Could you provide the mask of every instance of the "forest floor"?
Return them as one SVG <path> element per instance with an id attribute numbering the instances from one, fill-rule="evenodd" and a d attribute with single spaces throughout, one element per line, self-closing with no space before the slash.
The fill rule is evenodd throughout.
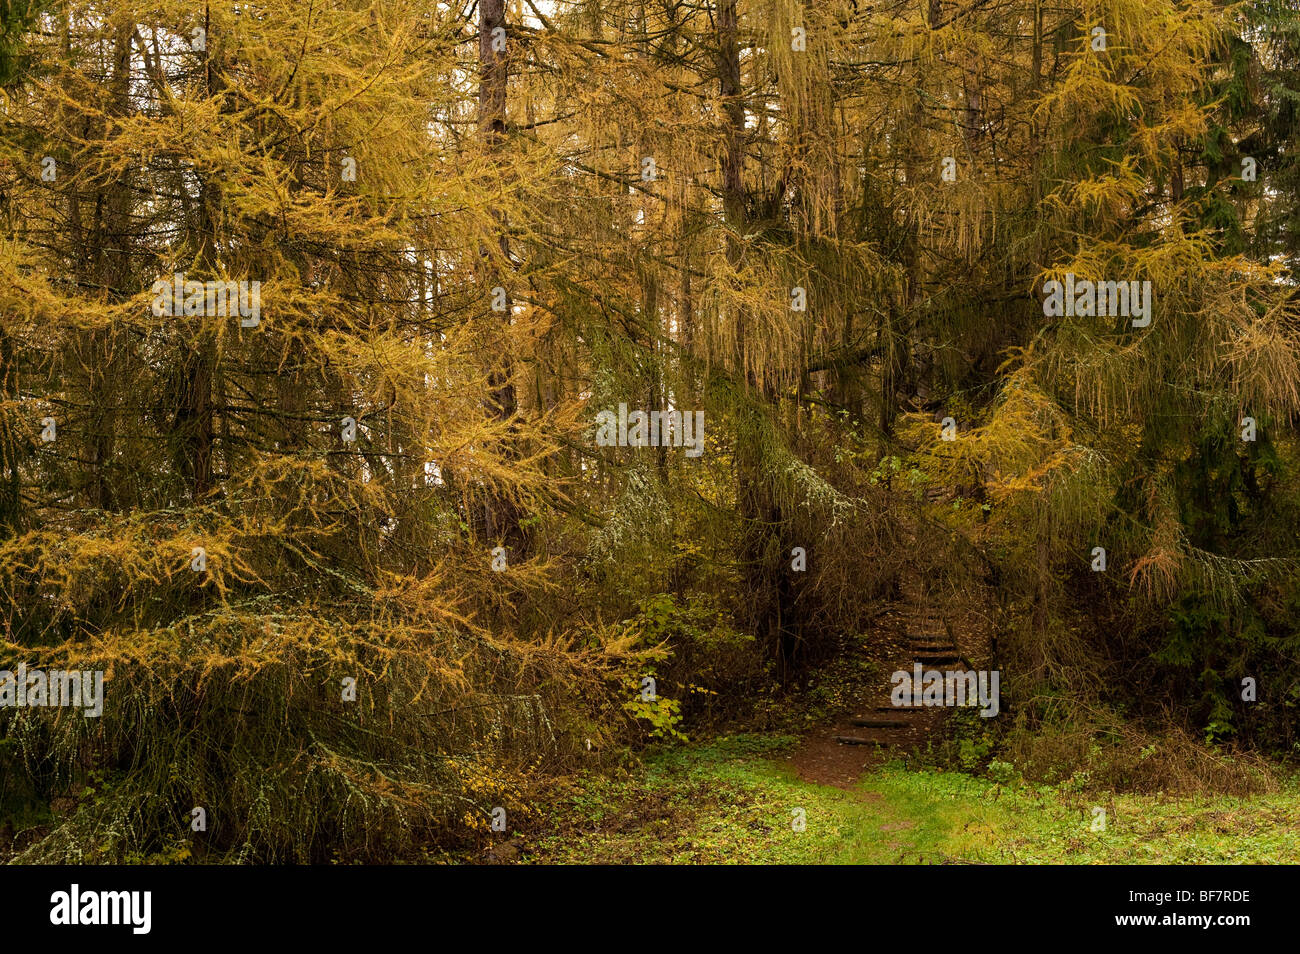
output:
<path id="1" fill-rule="evenodd" d="M 932 711 L 907 712 L 889 707 L 889 674 L 921 661 L 989 663 L 991 651 L 980 620 L 972 613 L 927 611 L 925 598 L 896 606 L 876 620 L 870 633 L 822 672 L 816 689 L 804 696 L 805 709 L 781 732 L 733 734 L 641 753 L 622 768 L 591 770 L 547 785 L 532 816 L 519 819 L 518 829 L 467 860 L 491 863 L 558 863 L 1105 864 L 1300 863 L 1300 778 L 1286 779 L 1275 793 L 1243 797 L 1223 795 L 1116 794 L 1026 782 L 1007 764 L 1004 777 L 969 774 L 981 761 L 977 758 L 961 772 L 944 768 L 963 761 L 943 740 L 954 733 L 978 740 L 980 718 L 968 719 L 964 729 Z"/>
<path id="2" fill-rule="evenodd" d="M 1166 863 L 1171 864 L 1300 863 L 1300 784 L 1291 781 L 1275 794 L 1242 798 L 1229 796 L 1084 795 L 1059 787 L 1006 783 L 912 765 L 900 758 L 868 767 L 856 783 L 836 786 L 805 780 L 792 760 L 800 750 L 794 736 L 739 735 L 668 749 L 619 774 L 593 773 L 568 779 L 527 827 L 535 834 L 513 836 L 503 854 L 499 845 L 480 860 L 546 863 L 821 863 L 844 864 L 950 863 Z M 1096 831 L 1097 809 L 1105 810 L 1105 830 Z"/>

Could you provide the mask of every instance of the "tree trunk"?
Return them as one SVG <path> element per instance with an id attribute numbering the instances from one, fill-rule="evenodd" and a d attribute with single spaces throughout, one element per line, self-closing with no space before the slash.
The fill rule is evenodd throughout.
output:
<path id="1" fill-rule="evenodd" d="M 479 0 L 479 47 L 480 55 L 479 126 L 485 147 L 492 153 L 500 148 L 505 136 L 508 72 L 507 45 L 502 43 L 505 27 L 505 0 Z M 520 554 L 523 544 L 518 507 L 514 501 L 504 496 L 487 501 L 483 522 L 486 534 L 506 547 L 511 561 Z M 508 422 L 516 416 L 518 405 L 513 378 L 511 352 L 507 348 L 490 349 L 489 353 L 497 352 L 499 363 L 493 365 L 489 373 L 489 412 L 498 422 Z M 509 263 L 509 251 L 506 214 L 498 208 L 492 213 L 499 226 L 499 251 L 502 263 Z M 493 254 L 485 249 L 483 254 L 487 264 L 488 288 L 498 286 L 502 268 L 493 262 Z M 501 339 L 508 342 L 511 313 L 509 303 L 501 320 Z M 518 449 L 509 441 L 503 451 L 508 456 L 515 456 Z"/>

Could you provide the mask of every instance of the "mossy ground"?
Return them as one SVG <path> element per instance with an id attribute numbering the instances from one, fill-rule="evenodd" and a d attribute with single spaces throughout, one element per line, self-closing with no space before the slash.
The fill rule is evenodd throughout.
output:
<path id="1" fill-rule="evenodd" d="M 1289 781 L 1278 793 L 1248 798 L 1097 794 L 990 780 L 891 762 L 866 774 L 856 786 L 848 790 L 803 782 L 784 759 L 795 739 L 741 735 L 667 750 L 620 774 L 588 774 L 568 780 L 546 805 L 540 834 L 526 833 L 521 860 L 548 863 L 795 863 L 874 864 L 965 862 L 1079 864 L 1132 863 L 1300 863 L 1300 785 Z M 1105 831 L 1094 831 L 1095 807 L 1106 810 Z M 794 831 L 795 809 L 804 810 L 805 830 Z"/>

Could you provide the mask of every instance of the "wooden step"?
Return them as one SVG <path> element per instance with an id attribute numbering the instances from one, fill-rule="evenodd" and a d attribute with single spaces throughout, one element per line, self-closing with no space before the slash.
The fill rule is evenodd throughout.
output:
<path id="1" fill-rule="evenodd" d="M 954 653 L 918 653 L 913 656 L 915 661 L 924 665 L 948 664 L 960 662 L 960 657 Z"/>
<path id="2" fill-rule="evenodd" d="M 884 743 L 878 740 L 866 739 L 848 736 L 836 736 L 834 740 L 838 743 L 848 745 L 883 745 Z"/>
<path id="3" fill-rule="evenodd" d="M 856 718 L 849 720 L 854 727 L 884 729 L 908 728 L 910 724 L 906 721 Z"/>

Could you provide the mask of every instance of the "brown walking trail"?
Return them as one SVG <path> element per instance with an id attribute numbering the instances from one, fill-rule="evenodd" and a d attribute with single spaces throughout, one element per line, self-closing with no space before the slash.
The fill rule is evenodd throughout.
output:
<path id="1" fill-rule="evenodd" d="M 943 706 L 892 706 L 890 676 L 897 671 L 912 673 L 916 663 L 924 669 L 952 670 L 973 668 L 970 661 L 988 659 L 989 647 L 980 616 L 970 610 L 938 609 L 927 605 L 928 599 L 913 599 L 897 604 L 877 620 L 871 638 L 871 653 L 884 674 L 878 686 L 866 689 L 854 712 L 830 726 L 820 727 L 808 735 L 790 761 L 805 781 L 850 788 L 869 767 L 938 741 L 950 710 Z"/>

